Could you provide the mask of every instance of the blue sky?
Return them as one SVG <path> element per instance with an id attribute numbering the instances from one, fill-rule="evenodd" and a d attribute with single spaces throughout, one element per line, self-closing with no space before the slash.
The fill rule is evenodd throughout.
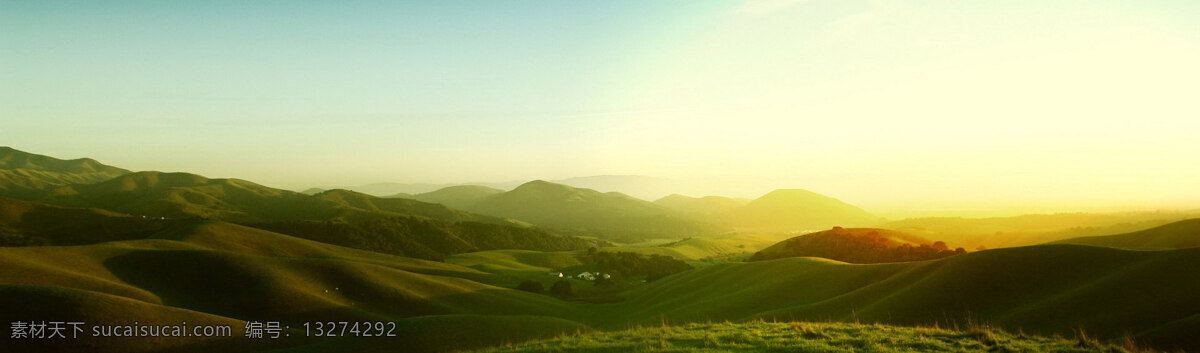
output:
<path id="1" fill-rule="evenodd" d="M 1200 111 L 1193 102 L 1200 75 L 1200 6 L 1190 1 L 897 1 L 753 0 L 749 1 L 636 1 L 320 2 L 0 1 L 0 142 L 19 149 L 63 157 L 90 157 L 131 169 L 193 172 L 214 177 L 238 177 L 286 188 L 370 183 L 496 181 L 606 174 L 640 174 L 696 181 L 704 193 L 751 196 L 773 187 L 805 187 L 862 204 L 946 207 L 975 203 L 1019 203 L 1188 206 L 1200 196 L 1200 169 L 1187 162 L 1200 152 Z"/>

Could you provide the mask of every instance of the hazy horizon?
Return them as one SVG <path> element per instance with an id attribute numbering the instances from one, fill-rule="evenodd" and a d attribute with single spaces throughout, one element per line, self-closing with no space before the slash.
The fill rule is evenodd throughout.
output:
<path id="1" fill-rule="evenodd" d="M 233 177 L 291 190 L 388 182 L 436 184 L 570 178 L 597 175 L 642 175 L 680 181 L 689 196 L 755 197 L 776 188 L 805 188 L 878 212 L 949 209 L 1030 212 L 1199 208 L 1200 107 L 1193 96 L 1200 91 L 1200 4 L 1169 1 L 1098 1 L 942 2 L 750 0 L 741 2 L 697 1 L 685 5 L 623 1 L 590 4 L 468 3 L 400 4 L 370 1 L 330 4 L 213 2 L 202 5 L 146 2 L 118 6 L 87 2 L 0 2 L 0 145 L 65 159 L 89 157 L 124 169 L 192 172 L 210 177 Z"/>

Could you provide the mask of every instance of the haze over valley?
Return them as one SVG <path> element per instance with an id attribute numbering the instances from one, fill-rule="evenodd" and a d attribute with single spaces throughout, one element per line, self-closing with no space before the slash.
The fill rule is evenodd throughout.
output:
<path id="1" fill-rule="evenodd" d="M 0 1 L 0 352 L 704 352 L 1023 352 L 1122 353 L 1200 352 L 1200 108 L 1200 6 L 1189 1 L 1037 1 L 745 0 L 554 2 L 287 1 L 124 2 Z"/>

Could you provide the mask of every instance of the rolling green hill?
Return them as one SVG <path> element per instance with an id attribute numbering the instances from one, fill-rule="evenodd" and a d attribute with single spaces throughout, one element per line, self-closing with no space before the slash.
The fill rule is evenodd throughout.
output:
<path id="1" fill-rule="evenodd" d="M 380 320 L 399 322 L 401 337 L 352 342 L 297 340 L 254 346 L 263 349 L 310 343 L 317 347 L 352 347 L 369 351 L 411 343 L 430 350 L 457 347 L 467 348 L 576 331 L 588 327 L 564 318 L 580 317 L 578 305 L 543 296 L 484 284 L 480 281 L 491 275 L 464 267 L 344 248 L 222 222 L 196 221 L 187 226 L 171 228 L 149 239 L 111 242 L 85 246 L 0 248 L 0 318 L 6 322 L 54 317 L 79 318 L 96 324 L 123 321 L 159 322 L 232 325 L 237 336 L 233 343 L 170 339 L 143 342 L 82 340 L 78 351 L 145 351 L 172 348 L 187 351 L 210 351 L 213 344 L 226 349 L 247 343 L 240 337 L 243 320 L 277 320 L 286 322 L 342 320 Z M 493 332 L 478 334 L 468 331 L 446 331 L 438 335 L 431 328 L 450 329 L 456 327 L 492 327 Z M 17 342 L 28 348 L 39 347 L 28 342 Z M 520 322 L 523 329 L 506 328 Z"/>
<path id="2" fill-rule="evenodd" d="M 685 217 L 658 205 L 615 192 L 605 193 L 541 181 L 533 181 L 524 184 L 511 191 L 485 197 L 465 210 L 482 214 L 516 219 L 574 234 L 586 234 L 608 239 L 632 239 L 712 235 L 719 234 L 723 229 L 713 225 Z"/>
<path id="3" fill-rule="evenodd" d="M 782 189 L 773 191 L 743 206 L 731 210 L 724 215 L 726 222 L 740 227 L 763 228 L 776 228 L 792 230 L 801 229 L 826 229 L 834 226 L 853 227 L 874 226 L 880 219 L 859 208 L 836 199 L 805 190 L 797 189 Z"/>
<path id="4" fill-rule="evenodd" d="M 135 231 L 162 229 L 156 224 L 196 218 L 232 221 L 333 244 L 397 255 L 438 260 L 449 254 L 493 249 L 574 250 L 604 245 L 598 242 L 563 236 L 528 227 L 518 222 L 459 211 L 442 205 L 407 199 L 380 198 L 345 190 L 329 190 L 312 196 L 266 187 L 237 179 L 211 179 L 184 173 L 139 172 L 125 175 L 102 183 L 60 187 L 42 198 L 58 204 L 101 208 L 138 215 L 133 217 L 108 217 L 102 226 L 96 226 L 96 219 L 80 220 L 66 218 L 69 208 L 41 206 L 17 227 L 15 223 L 0 223 L 0 244 L 16 245 L 85 244 L 105 241 L 142 238 L 146 235 Z M 77 215 L 99 211 L 76 210 Z M 46 220 L 52 213 L 64 215 Z M 98 227 L 95 232 L 87 231 L 89 227 Z"/>
<path id="5" fill-rule="evenodd" d="M 1050 245 L 982 251 L 933 261 L 862 265 L 812 258 L 790 258 L 746 263 L 726 262 L 699 267 L 620 292 L 625 301 L 603 304 L 565 301 L 511 289 L 503 271 L 527 272 L 545 277 L 545 271 L 574 265 L 579 252 L 488 251 L 451 256 L 452 265 L 346 248 L 222 222 L 192 221 L 156 233 L 149 238 L 81 246 L 0 248 L 0 319 L 65 315 L 101 320 L 112 317 L 185 318 L 194 322 L 224 322 L 266 317 L 281 320 L 395 320 L 416 336 L 377 340 L 286 341 L 301 350 L 344 349 L 371 351 L 406 343 L 428 348 L 474 348 L 595 328 L 618 329 L 640 324 L 754 320 L 862 321 L 904 325 L 966 325 L 967 320 L 991 324 L 1015 332 L 1072 335 L 1071 330 L 1081 328 L 1101 339 L 1117 339 L 1128 333 L 1139 342 L 1162 348 L 1196 349 L 1193 324 L 1199 312 L 1200 248 L 1164 251 L 1136 251 L 1069 245 Z M 216 342 L 165 342 L 158 346 L 203 352 Z M 691 248 L 688 241 L 663 247 Z M 469 328 L 490 328 L 487 333 Z"/>
<path id="6" fill-rule="evenodd" d="M 1053 244 L 1073 244 L 1144 250 L 1181 249 L 1185 248 L 1200 247 L 1200 219 L 1190 219 L 1136 232 L 1104 236 L 1098 236 L 1074 238 L 1053 242 Z"/>
<path id="7" fill-rule="evenodd" d="M 130 171 L 102 164 L 89 158 L 66 160 L 20 151 L 9 147 L 0 146 L 0 196 L 4 196 L 22 199 L 34 197 L 47 190 L 62 185 L 95 183 L 129 173 Z"/>
<path id="8" fill-rule="evenodd" d="M 750 319 L 863 321 L 905 325 L 964 324 L 968 320 L 992 324 L 1003 328 L 1041 334 L 1070 334 L 1070 330 L 1082 328 L 1098 337 L 1112 340 L 1128 333 L 1157 347 L 1195 350 L 1191 334 L 1183 333 L 1176 322 L 1194 321 L 1200 310 L 1200 273 L 1191 269 L 1200 267 L 1200 248 L 1150 252 L 1067 245 L 1056 245 L 989 250 L 925 262 L 854 265 L 814 258 L 788 258 L 762 262 L 717 264 L 673 275 L 622 294 L 629 300 L 612 305 L 594 319 L 603 327 L 624 327 L 632 323 L 655 324 L 665 319 L 671 322 Z"/>
<path id="9" fill-rule="evenodd" d="M 833 229 L 794 237 L 780 242 L 756 253 L 750 257 L 749 261 L 759 261 L 790 257 L 818 257 L 853 263 L 873 263 L 929 260 L 964 253 L 965 249 L 950 250 L 944 242 L 935 242 L 905 233 L 890 230 L 871 228 L 848 228 L 834 227 Z"/>
<path id="10" fill-rule="evenodd" d="M 312 195 L 271 188 L 239 179 L 212 179 L 186 173 L 138 172 L 128 174 L 96 184 L 74 185 L 59 187 L 40 197 L 37 201 L 56 205 L 100 208 L 137 215 L 173 218 L 205 218 L 247 223 L 302 220 L 326 220 L 355 222 L 383 217 L 406 215 L 418 216 L 450 222 L 464 221 L 505 222 L 499 219 L 470 214 L 443 206 L 406 199 L 385 199 L 345 190 L 331 190 Z"/>
<path id="11" fill-rule="evenodd" d="M 433 260 L 441 260 L 447 255 L 485 250 L 514 249 L 549 251 L 577 250 L 606 245 L 605 242 L 554 234 L 539 229 L 478 222 L 459 222 L 453 223 L 412 216 L 396 216 L 369 220 L 357 223 L 302 221 L 263 223 L 251 224 L 255 227 L 326 243 L 396 255 Z"/>

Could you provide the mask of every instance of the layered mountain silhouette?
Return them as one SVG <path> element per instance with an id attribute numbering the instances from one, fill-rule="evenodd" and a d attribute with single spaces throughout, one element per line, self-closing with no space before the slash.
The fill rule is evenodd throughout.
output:
<path id="1" fill-rule="evenodd" d="M 610 239 L 634 239 L 652 237 L 702 236 L 719 234 L 735 227 L 780 230 L 800 230 L 844 225 L 865 226 L 877 223 L 878 219 L 861 209 L 832 198 L 803 190 L 777 190 L 754 200 L 709 196 L 696 198 L 675 194 L 650 202 L 615 192 L 602 193 L 594 190 L 538 180 L 526 183 L 508 192 L 479 185 L 452 186 L 428 193 L 406 196 L 413 199 L 438 203 L 480 214 L 516 219 L 538 225 L 573 233 L 587 234 Z"/>
<path id="2" fill-rule="evenodd" d="M 515 219 L 576 234 L 587 234 L 609 239 L 626 238 L 699 236 L 716 234 L 724 231 L 721 227 L 687 217 L 664 207 L 617 192 L 603 193 L 589 189 L 578 188 L 539 180 L 525 183 L 511 191 L 483 196 L 469 203 L 462 203 L 466 210 L 482 214 Z"/>
<path id="3" fill-rule="evenodd" d="M 503 223 L 501 219 L 470 214 L 440 205 L 405 199 L 385 199 L 345 190 L 331 190 L 312 195 L 271 188 L 240 179 L 211 179 L 190 173 L 136 172 L 95 184 L 77 184 L 55 188 L 35 199 L 40 202 L 71 207 L 88 207 L 101 208 L 136 215 L 173 218 L 204 218 L 246 223 L 300 220 L 326 220 L 355 222 L 389 216 L 412 215 L 445 221 L 476 221 Z"/>

